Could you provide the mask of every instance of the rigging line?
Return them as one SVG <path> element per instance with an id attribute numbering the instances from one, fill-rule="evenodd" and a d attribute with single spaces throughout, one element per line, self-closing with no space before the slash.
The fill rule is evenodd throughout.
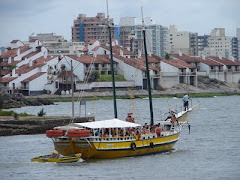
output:
<path id="1" fill-rule="evenodd" d="M 65 55 L 64 58 L 69 66 L 71 67 L 71 65 L 68 61 Z"/>
<path id="2" fill-rule="evenodd" d="M 80 94 L 78 98 L 78 100 L 81 100 L 82 98 L 83 92 L 87 82 L 88 82 L 89 77 L 90 73 L 92 70 L 93 66 L 92 66 L 94 63 L 96 59 L 96 57 L 93 57 L 91 62 L 90 65 L 90 66 L 87 71 L 86 75 L 86 79 L 84 81 L 84 85 L 80 92 Z"/>
<path id="3" fill-rule="evenodd" d="M 91 61 L 90 68 L 88 70 L 86 75 L 87 77 L 84 82 L 84 84 L 83 89 L 81 89 L 78 99 L 78 101 L 82 99 L 83 94 L 84 90 L 85 87 L 87 82 L 88 82 L 89 76 L 92 70 L 93 66 L 91 65 L 93 65 L 95 61 L 97 56 L 92 58 L 94 59 Z M 103 28 L 101 32 L 100 39 L 99 39 L 101 42 L 101 39 L 104 39 L 103 33 L 104 34 L 106 30 L 106 28 Z"/>

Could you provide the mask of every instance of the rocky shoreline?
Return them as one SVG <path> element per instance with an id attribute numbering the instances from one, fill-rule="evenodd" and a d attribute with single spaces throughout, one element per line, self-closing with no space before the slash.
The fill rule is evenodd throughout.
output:
<path id="1" fill-rule="evenodd" d="M 1 117 L 0 115 L 0 136 L 20 135 L 38 134 L 45 133 L 47 129 L 48 130 L 53 128 L 57 126 L 60 126 L 68 124 L 71 120 L 71 118 L 69 117 L 37 117 L 33 116 L 29 117 L 21 117 L 21 119 L 17 120 L 15 120 L 11 117 Z M 75 118 L 74 121 L 79 123 L 82 122 L 92 121 L 95 119 L 92 117 L 84 117 L 80 118 Z"/>

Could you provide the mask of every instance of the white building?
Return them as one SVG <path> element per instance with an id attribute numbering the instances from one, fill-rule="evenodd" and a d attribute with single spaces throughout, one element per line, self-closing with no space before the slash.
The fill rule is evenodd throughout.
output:
<path id="1" fill-rule="evenodd" d="M 192 33 L 185 31 L 178 31 L 176 26 L 174 25 L 170 25 L 169 30 L 169 48 L 168 46 L 169 53 L 178 53 L 179 51 L 179 50 L 188 55 L 193 55 L 193 56 L 197 55 L 197 44 L 198 46 L 197 39 L 197 33 Z"/>
<path id="2" fill-rule="evenodd" d="M 206 57 L 211 56 L 217 56 L 215 57 L 221 56 L 230 59 L 233 54 L 232 53 L 232 37 L 225 36 L 225 29 L 223 28 L 217 28 L 213 29 L 209 37 L 208 38 L 208 47 L 205 47 L 204 50 L 199 52 L 200 57 L 203 53 Z"/>
<path id="3" fill-rule="evenodd" d="M 64 55 L 75 54 L 79 52 L 84 48 L 85 44 L 84 42 L 69 42 L 66 40 L 65 40 L 63 36 L 56 35 L 55 33 L 45 33 L 41 34 L 37 34 L 36 36 L 29 36 L 29 41 L 35 40 L 37 39 L 41 41 L 45 48 L 46 47 L 48 50 L 48 54 L 51 55 L 56 55 L 56 56 L 60 55 Z"/>
<path id="4" fill-rule="evenodd" d="M 136 18 L 134 17 L 124 17 L 120 19 L 120 44 L 125 48 L 130 48 L 130 52 L 131 51 L 137 54 L 138 50 L 141 50 L 141 52 L 144 52 L 143 45 L 142 24 L 136 24 Z M 146 41 L 147 45 L 148 53 L 157 55 L 158 56 L 163 57 L 168 48 L 167 47 L 168 38 L 167 40 L 168 33 L 168 29 L 164 26 L 155 24 L 154 20 L 149 17 L 144 18 L 144 22 L 146 30 Z"/>

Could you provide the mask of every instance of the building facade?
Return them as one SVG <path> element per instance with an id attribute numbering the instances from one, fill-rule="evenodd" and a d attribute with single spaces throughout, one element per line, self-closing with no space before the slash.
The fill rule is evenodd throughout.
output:
<path id="1" fill-rule="evenodd" d="M 128 48 L 133 52 L 138 53 L 138 51 L 144 52 L 143 45 L 142 25 L 137 25 L 136 22 L 136 18 L 134 17 L 124 17 L 120 19 L 120 43 L 123 47 Z M 158 25 L 154 24 L 154 20 L 153 19 L 148 17 L 149 18 L 145 18 L 145 24 L 147 40 L 146 40 L 148 52 L 149 54 L 153 54 L 157 56 L 163 57 L 168 48 L 167 47 L 168 28 L 161 25 Z"/>
<path id="2" fill-rule="evenodd" d="M 31 35 L 30 37 L 29 35 L 29 41 L 36 39 L 40 40 L 44 47 L 46 47 L 48 50 L 48 55 L 52 56 L 67 55 L 71 54 L 75 54 L 81 51 L 82 51 L 85 46 L 85 43 L 83 42 L 69 42 L 66 40 L 65 40 L 63 36 L 57 35 L 54 33 L 41 33 L 43 34 L 38 34 L 35 36 Z"/>
<path id="3" fill-rule="evenodd" d="M 168 48 L 170 53 L 177 53 L 180 51 L 181 51 L 185 54 L 192 56 L 197 56 L 198 54 L 198 34 L 196 33 L 192 33 L 185 31 L 178 31 L 176 26 L 174 25 L 170 25 L 169 30 L 169 48 Z"/>
<path id="4" fill-rule="evenodd" d="M 89 41 L 93 39 L 99 40 L 100 44 L 103 45 L 107 42 L 109 38 L 108 34 L 107 25 L 108 21 L 106 16 L 105 18 L 105 13 L 96 13 L 98 14 L 94 17 L 87 17 L 86 14 L 79 14 L 79 16 L 74 20 L 74 24 L 72 27 L 72 41 L 75 42 L 85 42 L 87 45 Z M 120 39 L 119 38 L 119 36 L 120 30 L 118 26 L 114 26 L 112 29 L 112 38 Z M 110 24 L 113 24 L 113 20 L 111 17 L 110 20 L 109 18 Z"/>
<path id="5" fill-rule="evenodd" d="M 203 54 L 208 57 L 209 56 L 221 56 L 229 59 L 233 56 L 232 51 L 232 37 L 225 36 L 225 29 L 223 28 L 216 28 L 214 29 L 213 29 L 208 38 L 208 46 L 203 48 L 203 50 L 199 52 L 199 55 Z"/>

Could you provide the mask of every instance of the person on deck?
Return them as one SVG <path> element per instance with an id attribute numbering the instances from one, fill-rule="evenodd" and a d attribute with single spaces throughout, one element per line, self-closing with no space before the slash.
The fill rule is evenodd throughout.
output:
<path id="1" fill-rule="evenodd" d="M 187 111 L 189 107 L 189 103 L 188 100 L 189 102 L 189 97 L 187 93 L 185 93 L 183 99 L 182 98 L 184 105 L 184 110 Z"/>
<path id="2" fill-rule="evenodd" d="M 127 122 L 130 122 L 135 123 L 134 118 L 132 116 L 133 113 L 128 113 L 128 115 L 126 119 Z"/>

